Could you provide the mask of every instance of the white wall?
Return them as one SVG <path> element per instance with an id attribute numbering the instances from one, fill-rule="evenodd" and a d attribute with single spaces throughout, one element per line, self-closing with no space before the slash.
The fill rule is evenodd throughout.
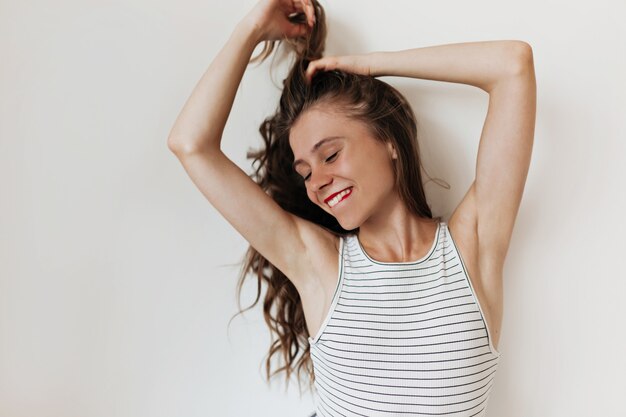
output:
<path id="1" fill-rule="evenodd" d="M 165 143 L 170 129 L 188 95 L 237 22 L 255 2 L 175 1 L 0 1 L 0 417 L 308 416 L 314 407 L 309 393 L 300 398 L 294 384 L 286 394 L 279 380 L 269 389 L 261 376 L 270 339 L 258 307 L 226 325 L 236 309 L 234 292 L 239 262 L 248 244 L 199 193 Z M 538 108 L 534 154 L 505 269 L 505 313 L 500 347 L 503 357 L 490 402 L 489 417 L 621 416 L 626 368 L 624 237 L 625 184 L 626 36 L 623 22 L 626 6 L 622 1 L 429 2 L 344 0 L 322 2 L 329 16 L 328 54 L 345 54 L 481 40 L 522 39 L 533 46 L 538 88 Z M 417 114 L 426 166 L 431 174 L 452 184 L 449 192 L 429 184 L 427 190 L 434 212 L 448 218 L 473 178 L 478 142 L 487 107 L 487 95 L 475 87 L 431 81 L 384 77 L 408 96 Z M 286 65 L 277 65 L 272 85 L 267 62 L 246 72 L 224 135 L 224 151 L 248 172 L 245 150 L 261 143 L 257 125 L 275 108 Z M 244 306 L 252 300 L 253 284 L 244 293 Z"/>

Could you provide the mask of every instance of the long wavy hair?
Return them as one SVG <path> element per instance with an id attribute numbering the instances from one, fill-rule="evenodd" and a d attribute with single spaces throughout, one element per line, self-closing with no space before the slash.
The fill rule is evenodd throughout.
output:
<path id="1" fill-rule="evenodd" d="M 394 145 L 398 157 L 394 165 L 395 184 L 400 198 L 417 217 L 441 221 L 441 217 L 433 218 L 423 188 L 416 119 L 409 103 L 395 88 L 371 76 L 352 74 L 337 70 L 318 72 L 309 85 L 305 80 L 305 72 L 309 62 L 322 57 L 326 39 L 325 11 L 317 1 L 313 0 L 317 23 L 307 35 L 294 40 L 283 40 L 295 55 L 295 62 L 283 83 L 283 88 L 277 112 L 262 122 L 259 129 L 265 145 L 262 149 L 248 151 L 247 156 L 256 167 L 250 176 L 282 209 L 316 224 L 337 236 L 358 233 L 358 229 L 344 230 L 334 217 L 309 200 L 303 179 L 292 167 L 294 156 L 289 143 L 289 131 L 300 115 L 313 106 L 332 105 L 348 117 L 362 121 L 377 140 Z M 297 379 L 301 392 L 301 374 L 305 371 L 311 389 L 315 379 L 310 354 L 309 335 L 299 293 L 290 280 L 250 245 L 245 255 L 237 287 L 239 312 L 235 316 L 255 306 L 260 299 L 264 283 L 267 289 L 263 303 L 263 315 L 273 337 L 265 363 L 266 378 L 268 382 L 277 373 L 284 371 L 287 385 L 293 372 L 297 370 Z M 257 292 L 255 301 L 244 310 L 240 305 L 241 292 L 245 279 L 250 273 L 257 277 Z M 266 41 L 260 54 L 249 62 L 263 62 L 274 49 L 274 41 Z M 283 361 L 272 373 L 272 358 L 275 354 Z"/>

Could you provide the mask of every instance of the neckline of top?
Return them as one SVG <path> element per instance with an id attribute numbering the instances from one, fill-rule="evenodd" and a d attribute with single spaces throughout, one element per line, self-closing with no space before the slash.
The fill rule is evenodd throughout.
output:
<path id="1" fill-rule="evenodd" d="M 443 222 L 439 222 L 436 230 L 435 237 L 431 246 L 430 250 L 421 258 L 417 260 L 404 262 L 385 262 L 376 260 L 369 256 L 361 244 L 357 234 L 354 235 L 357 245 L 364 256 L 370 261 L 377 264 L 386 265 L 412 265 L 421 263 L 429 259 L 434 252 L 437 246 Z"/>

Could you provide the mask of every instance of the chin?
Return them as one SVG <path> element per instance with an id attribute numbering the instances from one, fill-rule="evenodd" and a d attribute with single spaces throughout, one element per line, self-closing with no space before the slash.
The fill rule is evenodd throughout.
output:
<path id="1" fill-rule="evenodd" d="M 350 215 L 352 213 L 343 213 L 343 216 L 337 217 L 333 212 L 329 210 L 324 210 L 333 217 L 344 230 L 352 230 L 360 227 L 363 222 L 362 219 L 356 218 Z"/>
<path id="2" fill-rule="evenodd" d="M 336 217 L 335 217 L 340 226 L 345 230 L 349 231 L 357 228 L 361 226 L 361 222 L 356 219 L 351 218 L 345 219 L 347 218 L 340 219 Z"/>

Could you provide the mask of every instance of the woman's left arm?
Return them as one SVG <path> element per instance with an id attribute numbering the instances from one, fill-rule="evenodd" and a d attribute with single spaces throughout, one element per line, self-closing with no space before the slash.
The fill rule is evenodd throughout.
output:
<path id="1" fill-rule="evenodd" d="M 464 198 L 450 218 L 451 223 L 455 217 L 471 222 L 478 235 L 478 253 L 485 268 L 501 268 L 504 262 L 520 204 L 529 168 L 533 144 L 536 114 L 536 83 L 532 49 L 527 43 L 519 41 L 487 41 L 436 46 L 393 52 L 373 52 L 370 57 L 372 75 L 386 75 L 410 77 L 468 84 L 482 89 L 489 94 L 489 104 L 478 148 L 475 178 Z"/>
<path id="2" fill-rule="evenodd" d="M 438 45 L 398 51 L 379 51 L 366 54 L 371 76 L 394 76 L 407 77 L 466 84 L 480 88 L 489 93 L 498 83 L 516 73 L 532 68 L 532 49 L 526 42 L 514 40 L 472 42 Z"/>

